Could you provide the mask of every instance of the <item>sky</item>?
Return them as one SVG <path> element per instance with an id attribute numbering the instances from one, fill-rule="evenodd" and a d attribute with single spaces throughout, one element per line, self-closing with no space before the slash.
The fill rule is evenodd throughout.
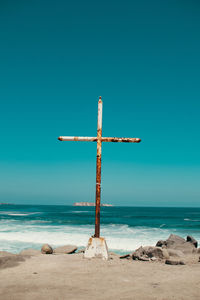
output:
<path id="1" fill-rule="evenodd" d="M 56 204 L 69 205 L 79 201 L 93 202 L 95 198 L 96 143 L 72 142 L 61 142 L 56 139 L 59 135 L 96 136 L 98 96 L 102 96 L 103 104 L 103 136 L 134 137 L 141 138 L 142 142 L 138 144 L 112 143 L 102 143 L 102 202 L 116 205 L 141 206 L 200 206 L 200 141 L 199 137 L 200 83 L 200 3 L 196 0 L 176 0 L 106 1 L 22 0 L 0 1 L 0 137 L 0 202 L 23 204 Z"/>

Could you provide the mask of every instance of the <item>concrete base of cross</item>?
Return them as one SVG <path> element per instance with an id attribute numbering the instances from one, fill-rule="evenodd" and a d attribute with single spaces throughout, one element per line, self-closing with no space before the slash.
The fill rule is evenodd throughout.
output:
<path id="1" fill-rule="evenodd" d="M 93 258 L 97 257 L 101 258 L 105 260 L 108 260 L 108 248 L 106 242 L 106 240 L 102 237 L 99 238 L 91 237 L 88 242 L 86 249 L 85 248 L 84 258 Z"/>

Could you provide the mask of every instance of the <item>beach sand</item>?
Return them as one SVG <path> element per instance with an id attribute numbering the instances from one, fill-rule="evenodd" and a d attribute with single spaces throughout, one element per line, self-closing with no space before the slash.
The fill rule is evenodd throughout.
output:
<path id="1" fill-rule="evenodd" d="M 164 262 L 146 262 L 121 259 L 116 255 L 112 255 L 112 259 L 108 261 L 104 261 L 100 259 L 84 259 L 82 253 L 79 254 L 39 255 L 23 257 L 14 255 L 9 258 L 3 253 L 1 257 L 0 284 L 0 300 L 49 299 L 53 299 L 57 300 L 64 299 L 76 300 L 97 299 L 113 300 L 122 299 L 126 300 L 137 299 L 160 299 L 164 300 L 177 299 L 200 299 L 200 265 L 196 256 L 188 260 L 186 265 L 181 265 L 173 266 L 164 264 Z"/>

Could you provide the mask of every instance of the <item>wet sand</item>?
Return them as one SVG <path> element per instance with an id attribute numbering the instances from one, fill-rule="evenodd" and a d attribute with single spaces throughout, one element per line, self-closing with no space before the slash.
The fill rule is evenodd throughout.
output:
<path id="1" fill-rule="evenodd" d="M 177 299 L 200 299 L 200 263 L 197 262 L 197 258 L 188 261 L 186 265 L 179 265 L 175 266 L 167 265 L 162 262 L 145 262 L 122 259 L 121 261 L 117 255 L 112 256 L 113 259 L 106 261 L 99 259 L 94 259 L 88 260 L 83 258 L 83 254 L 39 255 L 23 257 L 15 259 L 12 257 L 9 265 L 2 264 L 3 259 L 1 256 L 0 283 L 0 299 L 4 300 L 47 299 L 53 299 L 57 300 L 68 299 L 73 300 L 99 299 L 112 300 L 122 299 L 126 300 L 139 299 L 160 299 L 164 300 Z"/>

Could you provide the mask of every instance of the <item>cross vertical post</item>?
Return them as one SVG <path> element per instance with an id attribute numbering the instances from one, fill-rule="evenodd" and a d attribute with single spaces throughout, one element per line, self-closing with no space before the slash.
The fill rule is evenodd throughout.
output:
<path id="1" fill-rule="evenodd" d="M 101 191 L 101 160 L 102 136 L 102 102 L 101 97 L 99 97 L 98 106 L 98 113 L 97 132 L 97 149 L 96 168 L 96 201 L 95 220 L 95 233 L 94 237 L 99 238 L 100 236 L 100 219 Z"/>

